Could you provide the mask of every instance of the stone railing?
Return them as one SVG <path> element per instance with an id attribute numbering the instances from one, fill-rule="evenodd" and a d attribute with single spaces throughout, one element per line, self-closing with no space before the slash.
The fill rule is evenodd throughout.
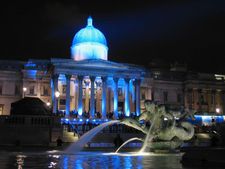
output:
<path id="1" fill-rule="evenodd" d="M 19 115 L 20 116 L 12 115 L 4 115 L 0 116 L 0 125 L 25 125 L 38 126 L 36 125 L 43 126 L 57 126 L 61 125 L 60 122 L 60 117 L 52 116 L 37 116 Z"/>

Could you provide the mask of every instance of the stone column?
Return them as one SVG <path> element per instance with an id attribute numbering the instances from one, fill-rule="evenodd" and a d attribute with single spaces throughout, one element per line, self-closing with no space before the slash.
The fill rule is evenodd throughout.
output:
<path id="1" fill-rule="evenodd" d="M 101 111 L 100 100 L 101 102 L 100 93 L 101 82 L 97 81 L 96 84 L 96 111 L 100 113 Z"/>
<path id="2" fill-rule="evenodd" d="M 136 79 L 135 82 L 135 94 L 136 100 L 135 98 L 136 102 L 135 105 L 136 103 L 135 109 L 136 107 L 136 115 L 139 116 L 140 114 L 140 81 L 141 83 L 140 79 Z"/>
<path id="3" fill-rule="evenodd" d="M 58 74 L 54 74 L 56 75 L 53 75 L 53 90 L 52 88 L 53 92 L 52 94 L 53 102 L 53 113 L 57 113 L 58 111 L 58 99 L 55 95 L 56 91 L 58 91 L 58 79 L 59 75 Z"/>
<path id="4" fill-rule="evenodd" d="M 66 116 L 69 116 L 70 112 L 70 81 L 71 75 L 65 75 L 66 77 Z"/>
<path id="5" fill-rule="evenodd" d="M 78 91 L 79 93 L 78 89 L 78 85 L 77 80 L 74 80 L 74 108 L 77 112 L 78 106 Z"/>
<path id="6" fill-rule="evenodd" d="M 129 93 L 129 83 L 130 79 L 126 78 L 124 79 L 125 81 L 125 105 L 124 106 L 125 116 L 130 116 L 130 108 Z"/>
<path id="7" fill-rule="evenodd" d="M 90 106 L 90 117 L 93 118 L 95 117 L 95 92 L 94 94 L 95 88 L 94 87 L 95 77 L 90 76 L 92 77 L 90 77 L 91 83 L 91 91 Z"/>
<path id="8" fill-rule="evenodd" d="M 106 117 L 106 96 L 107 82 L 107 77 L 102 77 L 102 118 L 105 119 Z"/>
<path id="9" fill-rule="evenodd" d="M 114 84 L 115 87 L 114 88 L 114 119 L 118 119 L 118 82 L 119 78 L 115 78 L 113 79 L 114 81 L 115 86 Z"/>
<path id="10" fill-rule="evenodd" d="M 81 118 L 83 111 L 82 96 L 83 95 L 82 90 L 82 86 L 83 76 L 78 76 L 78 91 L 79 89 L 78 94 L 78 114 Z"/>
<path id="11" fill-rule="evenodd" d="M 85 111 L 88 112 L 89 112 L 89 81 L 85 81 Z"/>

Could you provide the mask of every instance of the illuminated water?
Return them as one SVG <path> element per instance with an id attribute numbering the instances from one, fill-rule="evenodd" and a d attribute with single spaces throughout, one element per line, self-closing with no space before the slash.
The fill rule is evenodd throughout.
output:
<path id="1" fill-rule="evenodd" d="M 103 129 L 108 126 L 118 123 L 119 123 L 119 120 L 111 120 L 113 121 L 106 122 L 92 129 L 83 135 L 79 140 L 75 142 L 70 146 L 67 148 L 66 152 L 69 153 L 73 153 L 81 151 L 85 144 L 86 144 L 97 134 Z"/>
<path id="2" fill-rule="evenodd" d="M 74 154 L 65 154 L 59 151 L 54 152 L 43 152 L 39 153 L 29 152 L 0 152 L 0 168 L 3 169 L 45 169 L 49 168 L 62 169 L 86 169 L 90 168 L 101 169 L 117 169 L 121 168 L 122 169 L 126 168 L 127 169 L 131 168 L 138 169 L 146 168 L 147 169 L 182 169 L 182 165 L 181 165 L 180 161 L 182 154 L 149 154 L 151 153 L 144 154 L 118 153 L 120 154 L 114 153 L 88 152 L 81 152 Z"/>

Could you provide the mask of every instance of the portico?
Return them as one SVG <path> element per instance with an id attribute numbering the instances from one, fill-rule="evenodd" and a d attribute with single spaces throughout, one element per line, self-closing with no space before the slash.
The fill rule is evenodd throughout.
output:
<path id="1" fill-rule="evenodd" d="M 62 89 L 63 85 L 59 85 L 61 80 L 64 81 L 65 85 L 66 92 L 58 98 L 53 95 L 52 94 L 53 108 L 55 114 L 58 109 L 60 110 L 60 101 L 57 101 L 57 99 L 65 98 L 65 115 L 69 116 L 71 111 L 74 110 L 78 112 L 78 117 L 83 117 L 84 113 L 88 114 L 89 118 L 97 118 L 96 113 L 99 111 L 103 119 L 107 118 L 107 113 L 112 112 L 114 120 L 119 118 L 118 109 L 118 102 L 122 102 L 124 106 L 120 107 L 120 111 L 126 116 L 130 116 L 130 112 L 134 112 L 138 115 L 140 112 L 140 92 L 140 88 L 138 85 L 142 77 L 143 71 L 140 67 L 125 64 L 121 64 L 109 61 L 101 60 L 97 59 L 80 61 L 75 61 L 71 59 L 67 60 L 55 59 L 50 60 L 54 66 L 54 75 L 52 76 L 53 86 L 54 89 L 63 92 Z M 135 105 L 131 109 L 132 100 L 134 100 Z M 112 96 L 110 98 L 109 89 L 112 89 Z M 118 95 L 119 89 L 123 92 Z M 70 90 L 73 88 L 78 88 L 78 90 Z M 78 104 L 76 106 L 76 99 Z M 132 81 L 134 83 L 129 83 Z M 58 78 L 63 77 L 65 78 Z"/>

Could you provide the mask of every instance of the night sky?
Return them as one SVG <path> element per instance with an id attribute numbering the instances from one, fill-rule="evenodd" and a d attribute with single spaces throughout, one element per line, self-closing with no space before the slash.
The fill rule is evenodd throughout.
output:
<path id="1" fill-rule="evenodd" d="M 30 58 L 40 59 L 59 58 L 70 58 L 70 48 L 73 37 L 77 31 L 86 26 L 86 20 L 89 15 L 92 16 L 94 26 L 103 32 L 106 37 L 109 48 L 109 60 L 120 62 L 124 62 L 145 65 L 154 60 L 162 60 L 168 64 L 175 61 L 188 64 L 188 68 L 194 70 L 202 72 L 225 73 L 225 61 L 223 62 L 225 55 L 225 0 L 167 0 L 161 1 L 157 0 L 141 1 L 125 1 L 121 0 L 103 1 L 93 1 L 83 0 L 77 1 L 73 0 L 67 1 L 41 1 L 31 0 L 28 2 L 10 2 L 1 4 L 1 29 L 0 33 L 1 43 L 0 53 L 1 59 L 16 60 L 26 60 Z"/>

